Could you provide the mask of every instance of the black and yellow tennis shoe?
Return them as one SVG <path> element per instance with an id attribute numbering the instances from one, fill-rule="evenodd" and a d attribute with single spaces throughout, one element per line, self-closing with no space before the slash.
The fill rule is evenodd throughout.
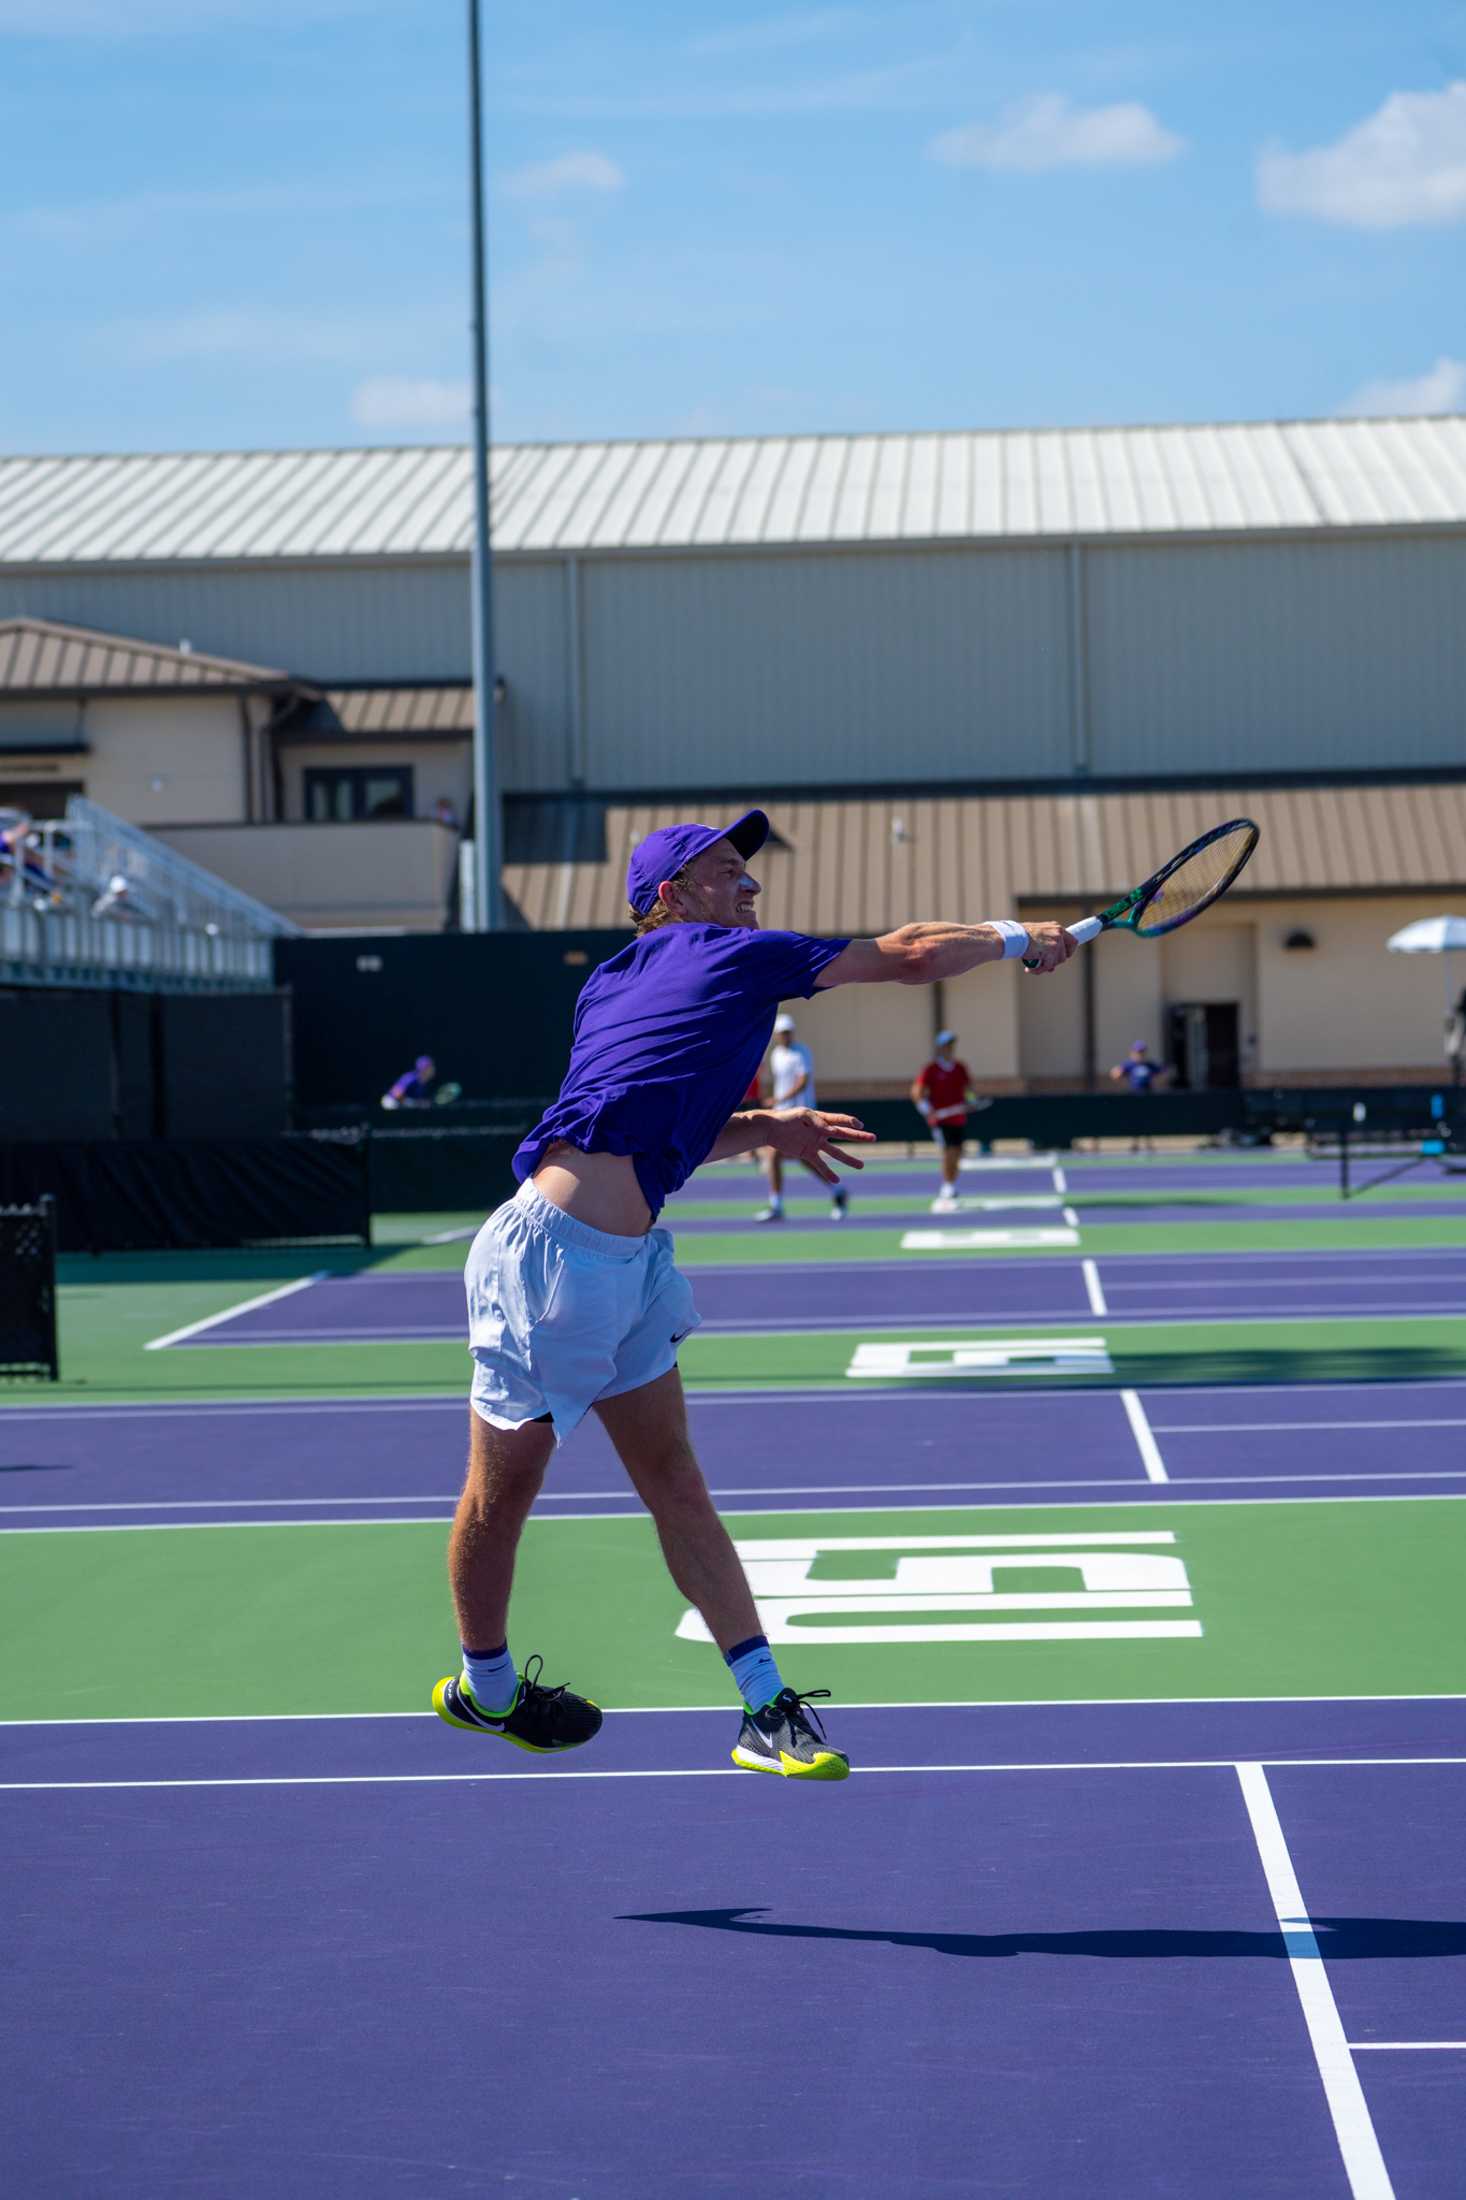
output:
<path id="1" fill-rule="evenodd" d="M 542 1660 L 536 1655 L 526 1661 L 515 1700 L 506 1713 L 490 1714 L 480 1706 L 461 1676 L 444 1678 L 434 1687 L 432 1701 L 438 1716 L 451 1726 L 504 1740 L 525 1751 L 543 1754 L 562 1752 L 588 1743 L 601 1728 L 603 1714 L 597 1705 L 571 1692 L 564 1684 L 551 1689 L 541 1685 Z"/>
<path id="2" fill-rule="evenodd" d="M 846 1779 L 850 1770 L 848 1757 L 830 1748 L 818 1716 L 805 1708 L 814 1701 L 829 1699 L 829 1690 L 815 1690 L 800 1694 L 787 1687 L 759 1712 L 747 1711 L 731 1760 L 739 1768 L 808 1780 L 834 1781 Z"/>

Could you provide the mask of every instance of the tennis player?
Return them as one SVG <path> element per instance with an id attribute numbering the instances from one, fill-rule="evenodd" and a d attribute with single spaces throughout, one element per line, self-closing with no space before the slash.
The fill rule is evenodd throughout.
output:
<path id="1" fill-rule="evenodd" d="M 513 1158 L 521 1188 L 479 1230 L 465 1267 L 472 1373 L 468 1474 L 450 1535 L 449 1568 L 463 1654 L 462 1671 L 434 1688 L 433 1706 L 448 1724 L 545 1753 L 585 1744 L 601 1726 L 600 1709 L 565 1686 L 544 1687 L 538 1657 L 519 1672 L 506 1642 L 516 1545 L 553 1450 L 594 1409 L 654 1521 L 668 1570 L 719 1646 L 745 1709 L 732 1760 L 742 1768 L 810 1780 L 844 1779 L 849 1761 L 828 1742 L 811 1704 L 829 1693 L 787 1687 L 766 1638 L 734 1547 L 713 1506 L 689 1440 L 676 1349 L 700 1320 L 658 1215 L 665 1201 L 701 1163 L 768 1145 L 835 1185 L 836 1165 L 862 1166 L 852 1147 L 872 1137 L 854 1117 L 811 1109 L 735 1111 L 766 1049 L 780 1001 L 846 983 L 931 983 L 1004 958 L 1030 957 L 1046 973 L 1068 960 L 1075 943 L 1058 924 L 915 922 L 877 939 L 824 939 L 758 928 L 758 883 L 746 868 L 770 832 L 765 813 L 754 809 L 724 828 L 691 823 L 660 829 L 632 851 L 626 887 L 636 939 L 591 974 L 577 1001 L 569 1066 L 558 1098 Z"/>
<path id="2" fill-rule="evenodd" d="M 1164 1068 L 1150 1060 L 1147 1042 L 1137 1040 L 1131 1046 L 1124 1061 L 1109 1070 L 1111 1081 L 1124 1082 L 1132 1093 L 1140 1097 L 1148 1096 L 1155 1085 L 1164 1079 Z M 1152 1137 L 1138 1135 L 1132 1139 L 1131 1152 L 1138 1155 L 1142 1150 L 1155 1153 L 1155 1146 Z"/>
<path id="3" fill-rule="evenodd" d="M 817 1108 L 814 1063 L 810 1048 L 798 1039 L 795 1019 L 783 1012 L 775 1019 L 769 1065 L 773 1107 L 783 1110 L 793 1107 Z M 762 1225 L 782 1221 L 784 1215 L 782 1157 L 775 1148 L 762 1149 L 761 1159 L 768 1187 L 766 1206 L 753 1218 Z M 831 1219 L 843 1222 L 848 1213 L 848 1193 L 844 1185 L 836 1185 L 831 1192 Z"/>
<path id="4" fill-rule="evenodd" d="M 911 1087 L 911 1098 L 930 1128 L 941 1153 L 941 1178 L 932 1213 L 951 1212 L 956 1208 L 958 1172 L 966 1135 L 968 1107 L 973 1098 L 969 1068 L 955 1056 L 956 1033 L 949 1029 L 936 1033 L 933 1058 L 920 1070 Z"/>

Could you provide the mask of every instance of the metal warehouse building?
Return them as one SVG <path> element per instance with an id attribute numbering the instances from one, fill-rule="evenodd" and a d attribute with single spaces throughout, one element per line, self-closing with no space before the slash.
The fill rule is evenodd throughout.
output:
<path id="1" fill-rule="evenodd" d="M 1101 1057 L 1222 985 L 1237 1008 L 1237 1075 L 1382 1072 L 1437 1060 L 1439 979 L 1389 966 L 1384 1038 L 1347 1015 L 1348 965 L 1401 910 L 1426 914 L 1466 876 L 1460 830 L 1430 833 L 1410 823 L 1458 814 L 1466 746 L 1466 418 L 1169 428 L 502 447 L 493 458 L 499 740 L 515 908 L 538 926 L 606 921 L 625 844 L 661 800 L 745 791 L 802 797 L 769 878 L 786 865 L 833 925 L 877 926 L 936 912 L 934 881 L 968 881 L 970 914 L 1009 892 L 1031 908 L 1071 909 L 1158 854 L 1156 791 L 1188 783 L 1216 804 L 1258 807 L 1292 781 L 1288 815 L 1237 914 L 1198 933 L 1228 969 L 1124 961 L 1129 943 L 1107 943 L 1093 1043 Z M 338 877 L 350 851 L 338 828 L 462 815 L 468 796 L 470 469 L 462 448 L 0 460 L 0 619 L 86 629 L 79 653 L 115 637 L 176 660 L 155 699 L 187 742 L 188 657 L 217 660 L 254 699 L 251 762 L 224 772 L 213 808 L 197 772 L 181 815 L 154 738 L 132 813 L 268 900 L 291 878 L 301 922 L 440 922 L 447 853 L 393 888 L 410 835 L 374 846 L 376 899 Z M 68 678 L 59 645 L 30 686 L 0 687 L 0 795 L 85 769 L 85 714 L 101 725 L 105 695 Z M 994 1081 L 1069 1079 L 1088 1067 L 1026 1002 L 982 1063 Z M 1268 1031 L 1266 965 L 1286 934 L 1312 931 L 1316 1028 Z M 1367 780 L 1397 783 L 1387 813 L 1361 806 Z M 281 857 L 282 835 L 314 826 L 325 841 Z M 947 790 L 984 824 L 957 836 Z"/>

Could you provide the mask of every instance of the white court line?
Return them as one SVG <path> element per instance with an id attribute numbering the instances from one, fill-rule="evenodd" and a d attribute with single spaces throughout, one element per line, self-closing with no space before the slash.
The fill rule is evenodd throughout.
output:
<path id="1" fill-rule="evenodd" d="M 548 1786 L 575 1780 L 692 1779 L 738 1777 L 739 1767 L 716 1766 L 691 1768 L 565 1769 L 546 1774 L 533 1771 L 335 1775 L 296 1775 L 82 1781 L 0 1782 L 0 1792 L 97 1792 L 125 1790 L 343 1786 L 357 1785 L 478 1784 L 516 1781 Z M 1262 1762 L 1243 1766 L 1226 1757 L 1167 1760 L 924 1763 L 853 1766 L 852 1776 L 866 1777 L 883 1775 L 1111 1772 L 1232 1769 L 1262 1775 Z M 1466 1764 L 1466 1757 L 1425 1758 L 1273 1758 L 1264 1762 L 1305 1767 Z M 1387 2185 L 1354 2187 L 1355 2200 L 1394 2200 Z M 1306 1930 L 1321 1977 L 1322 1970 L 1311 1928 Z M 1283 1935 L 1291 1950 L 1298 1931 L 1289 1926 Z M 1338 2046 L 1348 2055 L 1340 2025 Z M 1332 1996 L 1324 1980 L 1324 1991 L 1333 2010 Z"/>
<path id="2" fill-rule="evenodd" d="M 1348 2043 L 1351 2053 L 1366 2051 L 1400 2051 L 1419 2052 L 1456 2050 L 1466 2050 L 1466 2040 L 1454 2041 L 1409 2041 L 1397 2042 L 1369 2041 Z"/>
<path id="3" fill-rule="evenodd" d="M 1119 1394 L 1148 1479 L 1153 1483 L 1164 1483 L 1170 1480 L 1142 1402 L 1134 1389 L 1122 1389 Z"/>
<path id="4" fill-rule="evenodd" d="M 426 1526 L 443 1527 L 447 1516 L 440 1512 L 428 1515 L 394 1516 L 385 1519 L 325 1517 L 305 1519 L 247 1521 L 237 1520 L 86 1522 L 31 1526 L 0 1524 L 0 1537 L 48 1535 L 202 1531 L 229 1532 L 269 1529 Z M 1318 1480 L 1330 1484 L 1348 1479 L 1378 1482 L 1392 1479 L 1387 1473 L 1349 1476 L 1189 1477 L 1180 1484 L 1167 1480 L 1164 1500 L 1135 1502 L 1197 1509 L 1246 1506 L 1311 1505 L 1318 1501 L 1291 1496 L 1217 1498 L 1182 1495 L 1189 1483 L 1295 1482 Z M 830 1510 L 907 1517 L 927 1512 L 1034 1510 L 1031 1500 L 1013 1499 L 975 1505 L 939 1500 L 923 1503 L 861 1505 Z M 1329 1502 L 1340 1505 L 1436 1503 L 1453 1504 L 1466 1502 L 1466 1491 L 1407 1490 L 1332 1497 Z M 790 1508 L 763 1504 L 724 1510 L 724 1520 L 783 1518 Z M 620 1515 L 599 1511 L 535 1515 L 540 1521 L 601 1522 L 613 1517 L 647 1517 L 638 1513 Z M 1062 1482 L 1046 1486 L 1068 1489 L 1099 1486 L 1138 1492 L 1140 1485 L 1120 1478 L 1100 1484 Z M 1449 1473 L 1433 1475 L 1403 1471 L 1398 1478 L 1407 1481 L 1466 1479 L 1465 1468 L 1460 1475 Z M 600 1504 L 635 1503 L 634 1493 L 623 1499 L 620 1492 L 573 1500 Z M 1018 1480 L 1005 1486 L 1028 1491 L 1039 1485 Z M 187 1510 L 190 1500 L 177 1500 L 164 1509 Z M 63 1508 L 46 1506 L 38 1509 L 49 1516 Z M 955 1486 L 934 1483 L 925 1487 L 946 1491 Z M 325 1500 L 326 1504 L 351 1504 L 351 1500 Z M 102 1508 L 83 1506 L 76 1509 L 91 1513 Z M 1091 1509 L 1108 1511 L 1114 1508 L 1106 1504 Z M 412 1502 L 451 1502 L 420 1498 Z M 749 1494 L 766 1497 L 770 1492 L 758 1491 Z M 819 1508 L 798 1506 L 796 1512 Z M 973 1485 L 980 1490 L 991 1485 Z"/>
<path id="5" fill-rule="evenodd" d="M 143 1349 L 150 1351 L 162 1349 L 236 1318 L 248 1312 L 290 1296 L 327 1279 L 331 1271 L 319 1271 L 268 1292 L 146 1342 Z"/>
<path id="6" fill-rule="evenodd" d="M 1068 1192 L 1068 1184 L 1066 1172 L 1063 1166 L 1056 1162 L 1053 1167 L 1052 1174 L 1054 1188 L 1057 1193 L 1064 1194 Z"/>
<path id="7" fill-rule="evenodd" d="M 1236 1770 L 1311 2043 L 1354 2200 L 1394 2200 L 1392 2188 L 1315 1934 L 1308 1916 L 1262 1762 L 1237 1763 Z"/>
<path id="8" fill-rule="evenodd" d="M 1096 1262 L 1093 1258 L 1084 1258 L 1080 1264 L 1090 1311 L 1097 1316 L 1106 1316 L 1109 1310 Z"/>
<path id="9" fill-rule="evenodd" d="M 364 1397 L 353 1395 L 160 1401 L 144 1404 L 115 1400 L 5 1406 L 0 1413 L 0 1428 L 19 1421 L 106 1417 L 127 1419 L 217 1416 L 406 1412 L 421 1409 L 466 1411 L 466 1391 Z M 1363 1381 L 1311 1380 L 1228 1384 L 1150 1383 L 1140 1386 L 1166 1398 L 1277 1396 L 1329 1399 L 1356 1394 L 1371 1397 L 1466 1391 L 1466 1377 L 1412 1377 Z M 876 1384 L 857 1394 L 832 1385 L 794 1390 L 703 1388 L 690 1381 L 684 1388 L 703 1405 L 730 1404 L 788 1408 L 789 1404 L 844 1403 L 866 1406 L 873 1397 L 910 1404 L 916 1393 Z M 943 1402 L 956 1398 L 992 1398 L 991 1390 L 955 1389 L 941 1392 Z M 1074 1395 L 1073 1390 L 1035 1388 L 1020 1395 L 1035 1400 Z M 1327 1424 L 1299 1421 L 1300 1428 Z M 1097 1385 L 1092 1395 L 1106 1394 Z"/>
<path id="10" fill-rule="evenodd" d="M 982 1489 L 1128 1489 L 1133 1495 L 1137 1485 L 1132 1474 L 1035 1476 L 1016 1474 L 980 1483 L 750 1483 L 730 1489 L 708 1489 L 712 1498 L 823 1498 L 888 1495 L 896 1489 L 933 1489 L 938 1495 Z M 457 1505 L 458 1493 L 420 1489 L 405 1498 L 196 1498 L 107 1498 L 91 1505 L 0 1505 L 0 1515 L 112 1514 L 116 1511 L 267 1511 L 297 1505 Z M 1268 1487 L 1279 1483 L 1415 1483 L 1461 1483 L 1466 1480 L 1466 1460 L 1458 1467 L 1379 1467 L 1350 1474 L 1187 1474 L 1181 1484 L 1165 1479 L 1182 1504 L 1192 1502 L 1179 1494 L 1195 1483 Z M 536 1505 L 642 1505 L 634 1489 L 540 1489 Z M 323 1520 L 320 1527 L 350 1527 L 350 1520 Z M 263 1527 L 291 1527 L 289 1520 L 265 1521 Z M 1402 1420 L 1401 1428 L 1418 1428 L 1420 1423 Z M 401 1519 L 386 1525 L 404 1527 Z M 212 1524 L 201 1519 L 198 1528 Z"/>
<path id="11" fill-rule="evenodd" d="M 1336 1431 L 1466 1427 L 1466 1417 L 1430 1418 L 1421 1417 L 1386 1420 L 1305 1420 L 1265 1422 L 1234 1422 L 1207 1424 L 1152 1424 L 1158 1433 L 1241 1433 L 1327 1430 Z"/>
<path id="12" fill-rule="evenodd" d="M 1424 1702 L 1466 1704 L 1466 1695 L 1458 1693 L 1319 1696 L 1085 1699 L 924 1699 L 899 1702 L 842 1702 L 841 1712 L 952 1710 L 987 1712 L 1009 1710 L 1079 1709 L 1084 1711 L 1206 1707 L 1232 1705 L 1257 1706 L 1380 1703 L 1415 1705 Z M 376 1719 L 437 1720 L 431 1710 L 315 1713 L 149 1715 L 0 1719 L 0 1728 L 77 1728 L 127 1726 L 361 1722 Z M 601 1706 L 607 1718 L 697 1714 L 727 1715 L 728 1699 L 722 1696 L 718 1702 L 703 1705 Z M 1310 1759 L 1267 1755 L 1258 1761 L 1271 1764 L 1313 1763 L 1434 1764 L 1466 1762 L 1459 1757 Z M 1231 1768 L 1236 1760 L 1230 1757 L 1213 1761 Z"/>
<path id="13" fill-rule="evenodd" d="M 1078 1230 L 1080 1225 L 1080 1219 L 1076 1210 L 1071 1206 L 1065 1205 L 1062 1210 L 1062 1221 L 1072 1229 Z"/>
<path id="14" fill-rule="evenodd" d="M 470 1240 L 476 1236 L 481 1224 L 473 1224 L 468 1226 L 456 1228 L 431 1234 L 416 1242 L 427 1245 L 437 1245 Z M 444 1271 L 450 1275 L 454 1271 Z"/>

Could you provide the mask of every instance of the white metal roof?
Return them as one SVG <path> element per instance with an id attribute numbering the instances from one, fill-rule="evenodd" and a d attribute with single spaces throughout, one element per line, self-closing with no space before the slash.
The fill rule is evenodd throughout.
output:
<path id="1" fill-rule="evenodd" d="M 1268 532 L 1466 525 L 1466 416 L 1291 423 L 500 446 L 493 453 L 494 535 L 499 552 L 518 553 Z M 462 446 L 373 449 L 0 458 L 0 565 L 466 555 L 472 534 L 470 453 Z"/>

